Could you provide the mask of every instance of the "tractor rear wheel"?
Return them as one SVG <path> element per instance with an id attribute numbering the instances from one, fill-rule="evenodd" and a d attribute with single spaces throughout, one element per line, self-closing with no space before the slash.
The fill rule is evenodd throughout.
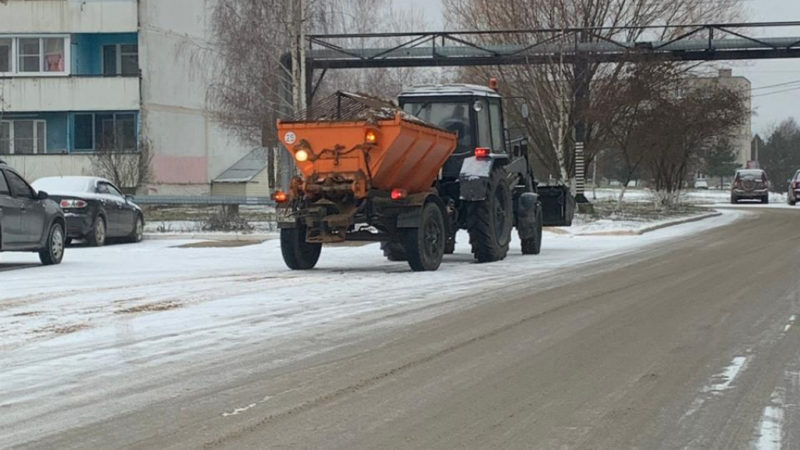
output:
<path id="1" fill-rule="evenodd" d="M 394 261 L 394 262 L 407 260 L 406 254 L 402 244 L 395 242 L 385 241 L 381 241 L 381 249 L 385 257 L 390 261 Z"/>
<path id="2" fill-rule="evenodd" d="M 468 230 L 473 253 L 478 262 L 491 262 L 501 260 L 507 255 L 513 222 L 513 202 L 511 189 L 505 169 L 501 167 L 493 170 L 490 176 L 486 199 L 474 204 L 471 212 L 473 216 Z"/>
<path id="3" fill-rule="evenodd" d="M 437 270 L 441 263 L 444 253 L 446 237 L 446 228 L 442 211 L 436 204 L 431 202 L 423 206 L 419 228 L 412 228 L 403 230 L 403 245 L 409 266 L 415 271 L 432 271 Z"/>
<path id="4" fill-rule="evenodd" d="M 306 227 L 299 223 L 293 228 L 285 228 L 281 229 L 280 236 L 281 251 L 285 263 L 291 270 L 305 270 L 312 269 L 316 264 L 320 256 L 322 243 L 306 243 Z"/>
<path id="5" fill-rule="evenodd" d="M 542 234 L 542 224 L 543 216 L 541 204 L 537 204 L 535 216 L 536 218 L 536 233 L 532 238 L 526 239 L 521 239 L 521 244 L 522 254 L 527 255 L 537 255 L 541 252 Z"/>

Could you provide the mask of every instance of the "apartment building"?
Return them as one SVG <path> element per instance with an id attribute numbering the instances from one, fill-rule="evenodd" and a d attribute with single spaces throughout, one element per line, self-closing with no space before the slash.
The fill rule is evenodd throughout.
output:
<path id="1" fill-rule="evenodd" d="M 153 151 L 151 193 L 203 194 L 209 191 L 211 181 L 252 149 L 231 136 L 216 121 L 207 104 L 207 92 L 212 71 L 202 63 L 201 49 L 207 48 L 210 36 L 208 23 L 214 0 L 0 0 L 0 156 L 30 179 L 55 175 L 92 175 L 91 155 L 102 148 L 133 153 L 145 142 Z"/>

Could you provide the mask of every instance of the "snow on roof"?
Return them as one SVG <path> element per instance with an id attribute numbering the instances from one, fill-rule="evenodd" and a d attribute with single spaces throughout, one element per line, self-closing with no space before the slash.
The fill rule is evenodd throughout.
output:
<path id="1" fill-rule="evenodd" d="M 436 85 L 425 85 L 417 86 L 404 90 L 399 97 L 424 96 L 466 95 L 476 96 L 501 97 L 498 93 L 489 87 L 471 84 L 440 84 Z"/>
<path id="2" fill-rule="evenodd" d="M 218 183 L 246 183 L 250 181 L 254 178 L 267 167 L 268 153 L 266 148 L 261 147 L 257 147 L 250 152 L 214 179 L 213 182 Z"/>

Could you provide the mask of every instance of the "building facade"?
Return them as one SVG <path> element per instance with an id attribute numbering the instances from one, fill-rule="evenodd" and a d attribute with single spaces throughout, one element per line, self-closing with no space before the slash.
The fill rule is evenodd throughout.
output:
<path id="1" fill-rule="evenodd" d="M 746 77 L 738 76 L 734 76 L 731 69 L 724 68 L 719 70 L 717 76 L 703 77 L 692 77 L 687 80 L 689 86 L 693 88 L 708 88 L 716 86 L 740 92 L 745 103 L 745 109 L 752 112 L 751 89 L 751 82 Z M 747 115 L 745 122 L 734 132 L 732 143 L 737 156 L 736 163 L 742 168 L 746 167 L 751 158 L 751 149 L 752 131 L 751 116 Z"/>
<path id="2" fill-rule="evenodd" d="M 207 193 L 214 178 L 236 162 L 252 148 L 230 136 L 216 120 L 206 101 L 212 73 L 202 61 L 201 50 L 209 47 L 210 35 L 209 18 L 213 0 L 9 0 L 0 3 L 0 156 L 32 180 L 47 175 L 92 175 L 91 155 L 100 150 L 135 152 L 145 143 L 153 153 L 150 193 L 191 194 Z"/>

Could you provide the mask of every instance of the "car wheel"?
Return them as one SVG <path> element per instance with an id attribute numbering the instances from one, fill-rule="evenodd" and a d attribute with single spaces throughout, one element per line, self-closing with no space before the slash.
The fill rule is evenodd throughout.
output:
<path id="1" fill-rule="evenodd" d="M 136 221 L 134 227 L 134 229 L 128 240 L 131 242 L 136 243 L 143 241 L 143 227 L 144 229 L 143 219 L 141 215 L 137 215 Z"/>
<path id="2" fill-rule="evenodd" d="M 731 196 L 731 203 L 733 204 L 737 204 L 738 202 L 738 198 L 735 196 Z"/>
<path id="3" fill-rule="evenodd" d="M 796 204 L 796 200 L 794 199 L 788 199 L 788 203 L 790 206 L 794 206 Z"/>
<path id="4" fill-rule="evenodd" d="M 62 225 L 58 223 L 54 223 L 50 228 L 47 240 L 47 246 L 39 252 L 40 260 L 44 265 L 50 265 L 59 264 L 63 258 L 65 243 L 64 231 Z"/>
<path id="5" fill-rule="evenodd" d="M 766 195 L 761 198 L 761 203 L 764 204 L 768 204 L 769 202 L 769 197 L 770 196 Z"/>
<path id="6" fill-rule="evenodd" d="M 86 239 L 90 246 L 100 247 L 104 245 L 106 241 L 106 224 L 105 220 L 103 216 L 97 216 L 95 220 L 91 230 Z"/>

